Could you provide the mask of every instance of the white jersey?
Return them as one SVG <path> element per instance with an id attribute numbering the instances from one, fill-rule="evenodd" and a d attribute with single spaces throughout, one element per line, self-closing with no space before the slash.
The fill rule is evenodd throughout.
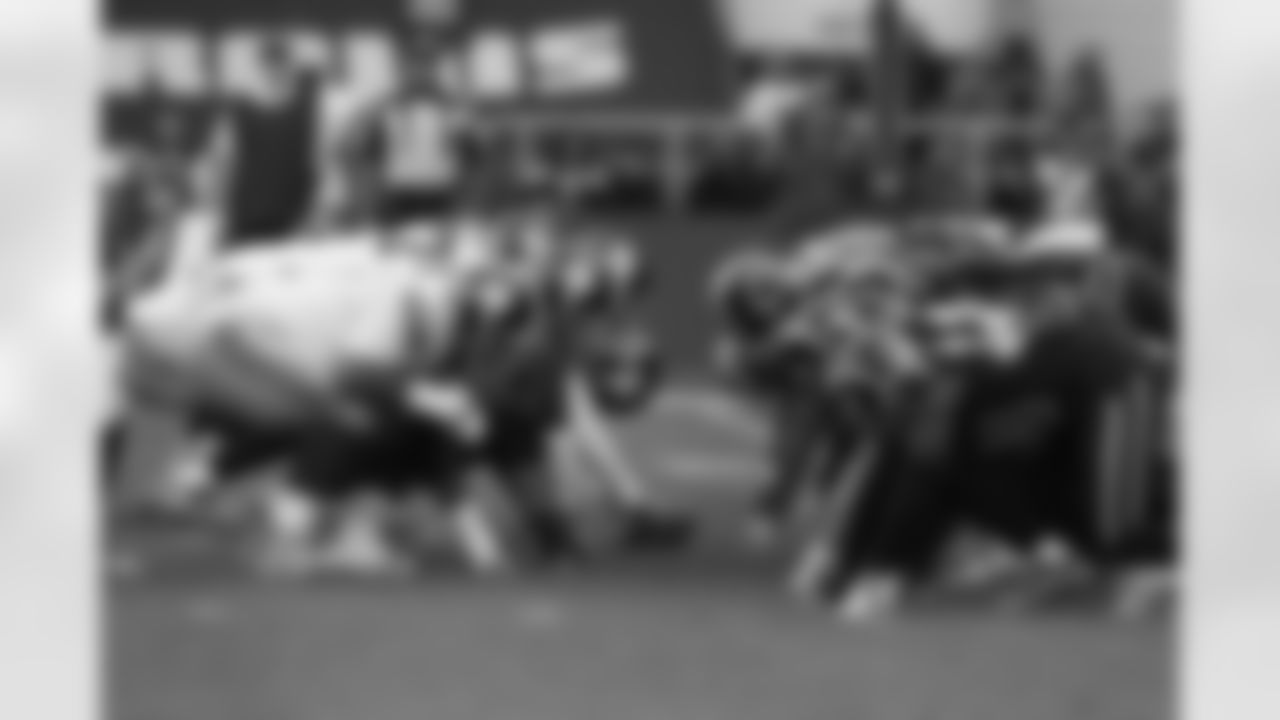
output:
<path id="1" fill-rule="evenodd" d="M 228 340 L 275 373 L 322 392 L 335 389 L 343 378 L 394 370 L 409 362 L 409 352 L 420 358 L 420 348 L 442 355 L 448 352 L 461 285 L 455 274 L 410 256 L 381 249 L 366 238 L 331 238 L 289 245 L 246 248 L 228 254 L 145 297 L 133 306 L 129 324 L 134 336 L 151 353 L 181 367 L 198 368 L 226 350 Z"/>
<path id="2" fill-rule="evenodd" d="M 841 225 L 821 233 L 807 240 L 797 250 L 790 264 L 791 278 L 802 285 L 811 281 L 836 275 L 850 277 L 872 274 L 891 266 L 897 256 L 898 239 L 889 228 L 880 225 L 857 222 Z"/>
<path id="3" fill-rule="evenodd" d="M 452 272 L 361 244 L 349 249 L 348 243 L 337 243 L 331 248 L 310 248 L 315 252 L 282 257 L 253 268 L 239 268 L 241 285 L 229 299 L 236 334 L 262 359 L 314 385 L 326 386 L 351 373 L 375 373 L 401 366 L 410 350 L 410 324 L 437 352 L 444 353 L 451 339 L 453 315 L 461 286 Z"/>
<path id="4" fill-rule="evenodd" d="M 448 188 L 456 183 L 459 172 L 459 162 L 454 133 L 460 119 L 452 111 L 439 101 L 428 99 L 406 99 L 394 100 L 386 109 L 383 124 L 385 143 L 382 169 L 386 183 L 393 188 Z"/>
<path id="5" fill-rule="evenodd" d="M 220 307 L 209 302 L 206 278 L 210 268 L 216 266 L 220 232 L 219 218 L 214 213 L 192 212 L 177 219 L 172 229 L 160 279 L 154 284 L 133 294 L 127 304 L 124 323 L 127 334 L 145 343 L 149 352 L 161 355 L 178 364 L 188 364 L 208 354 L 208 342 L 222 318 Z"/>

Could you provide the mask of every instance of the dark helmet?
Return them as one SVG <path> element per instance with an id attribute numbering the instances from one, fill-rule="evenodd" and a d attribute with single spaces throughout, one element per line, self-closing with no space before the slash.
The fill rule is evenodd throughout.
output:
<path id="1" fill-rule="evenodd" d="M 801 302 L 800 292 L 790 284 L 780 260 L 767 253 L 749 251 L 734 255 L 726 261 L 712 281 L 712 301 L 720 315 L 731 328 L 749 334 L 764 332 L 782 322 Z"/>

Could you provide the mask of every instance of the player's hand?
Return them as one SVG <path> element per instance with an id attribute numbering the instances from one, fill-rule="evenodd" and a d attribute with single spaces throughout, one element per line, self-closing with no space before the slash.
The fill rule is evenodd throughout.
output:
<path id="1" fill-rule="evenodd" d="M 478 403 L 471 395 L 460 387 L 436 384 L 428 384 L 422 383 L 410 388 L 408 396 L 409 405 L 415 412 L 441 423 L 461 439 L 470 443 L 481 442 L 489 432 L 487 417 Z"/>

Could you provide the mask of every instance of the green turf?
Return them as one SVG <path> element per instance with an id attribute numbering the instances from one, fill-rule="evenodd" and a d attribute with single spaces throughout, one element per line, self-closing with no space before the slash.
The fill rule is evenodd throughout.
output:
<path id="1" fill-rule="evenodd" d="M 712 720 L 845 717 L 872 720 L 1159 720 L 1172 717 L 1168 638 L 1158 628 L 1115 628 L 1092 622 L 937 618 L 868 631 L 840 631 L 763 593 L 715 583 L 645 584 L 577 579 L 487 589 L 463 582 L 409 589 L 252 590 L 201 587 L 125 594 L 114 610 L 110 682 L 113 716 L 122 720 L 250 720 L 408 720 L 425 717 L 452 720 Z"/>
<path id="2" fill-rule="evenodd" d="M 734 472 L 669 473 L 669 458 L 682 455 L 734 461 L 721 467 L 759 467 L 758 431 L 717 413 L 669 408 L 627 428 L 624 435 L 665 496 L 694 509 L 728 542 L 708 543 L 677 557 L 610 557 L 554 575 L 483 584 L 444 567 L 415 581 L 276 587 L 217 571 L 219 547 L 197 533 L 157 532 L 141 544 L 187 571 L 115 586 L 109 593 L 109 709 L 115 720 L 1162 720 L 1173 717 L 1172 639 L 1166 623 L 1122 624 L 1078 614 L 1026 617 L 969 609 L 914 614 L 886 627 L 856 631 L 840 628 L 819 611 L 789 601 L 778 589 L 780 558 L 734 546 L 730 523 L 760 476 Z"/>

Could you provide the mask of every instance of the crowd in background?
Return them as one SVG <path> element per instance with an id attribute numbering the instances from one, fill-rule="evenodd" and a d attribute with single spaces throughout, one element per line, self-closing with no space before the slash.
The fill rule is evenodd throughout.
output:
<path id="1" fill-rule="evenodd" d="M 1049 156 L 1082 164 L 1092 174 L 1104 215 L 1119 236 L 1166 264 L 1173 262 L 1177 128 L 1172 101 L 1140 109 L 1113 107 L 1106 69 L 1098 57 L 1086 55 L 1064 72 L 1050 73 L 1030 38 L 1013 35 L 979 56 L 947 57 L 904 31 L 893 69 L 871 58 L 751 57 L 737 59 L 739 106 L 717 118 L 697 117 L 650 123 L 593 122 L 589 116 L 526 128 L 517 120 L 497 125 L 476 122 L 464 135 L 465 154 L 476 178 L 571 186 L 577 207 L 589 212 L 650 214 L 657 212 L 775 217 L 784 223 L 819 223 L 829 216 L 879 210 L 889 203 L 918 212 L 989 209 L 1019 224 L 1036 215 L 1038 178 Z M 106 127 L 106 143 L 127 154 L 191 156 L 206 139 L 213 101 L 157 97 L 118 114 L 120 128 Z"/>

